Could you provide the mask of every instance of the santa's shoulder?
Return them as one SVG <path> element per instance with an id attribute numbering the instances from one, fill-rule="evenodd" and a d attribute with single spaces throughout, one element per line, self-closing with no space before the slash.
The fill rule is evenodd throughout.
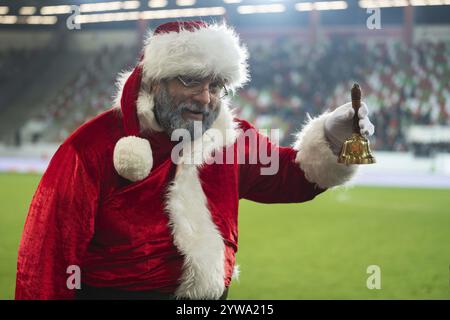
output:
<path id="1" fill-rule="evenodd" d="M 63 143 L 69 145 L 75 149 L 80 156 L 89 160 L 90 161 L 100 160 L 106 157 L 112 157 L 112 153 L 116 142 L 123 136 L 123 128 L 121 116 L 119 109 L 114 108 L 103 112 L 85 123 L 75 130 Z"/>

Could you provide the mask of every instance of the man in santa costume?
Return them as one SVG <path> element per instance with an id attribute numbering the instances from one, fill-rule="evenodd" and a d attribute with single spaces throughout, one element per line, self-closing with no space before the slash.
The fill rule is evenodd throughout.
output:
<path id="1" fill-rule="evenodd" d="M 351 136 L 353 111 L 350 103 L 310 120 L 298 135 L 294 147 L 280 147 L 273 144 L 245 121 L 235 118 L 229 108 L 226 92 L 241 87 L 249 78 L 247 64 L 248 53 L 233 30 L 224 24 L 208 24 L 197 21 L 164 23 L 146 40 L 141 59 L 133 70 L 120 76 L 115 106 L 77 129 L 58 149 L 43 176 L 30 206 L 19 251 L 16 290 L 16 299 L 56 299 L 95 298 L 116 299 L 225 299 L 235 268 L 235 256 L 238 246 L 238 201 L 242 198 L 264 203 L 287 203 L 308 201 L 327 189 L 349 181 L 356 168 L 337 163 L 337 155 L 344 140 Z M 248 161 L 254 152 L 258 153 L 262 150 L 278 155 L 278 170 L 272 174 L 261 174 L 265 166 L 261 161 Z M 368 110 L 364 103 L 359 112 L 361 132 L 367 136 L 373 134 L 374 129 L 368 118 Z M 170 139 L 180 128 L 190 133 L 193 141 L 183 141 L 175 160 L 172 152 L 181 142 Z M 80 267 L 81 289 L 71 287 L 68 280 L 74 267 Z M 248 142 L 253 138 L 257 141 L 256 147 Z M 195 123 L 202 123 L 199 134 Z M 245 133 L 244 144 L 238 141 Z M 213 157 L 223 161 L 208 161 Z"/>

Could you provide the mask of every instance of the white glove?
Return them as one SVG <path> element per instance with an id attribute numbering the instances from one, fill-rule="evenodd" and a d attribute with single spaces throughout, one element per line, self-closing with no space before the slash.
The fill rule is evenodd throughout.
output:
<path id="1" fill-rule="evenodd" d="M 329 142 L 331 149 L 335 155 L 339 155 L 340 151 L 345 140 L 351 137 L 352 133 L 354 110 L 351 101 L 339 107 L 329 114 L 325 122 L 325 135 Z M 361 105 L 358 111 L 360 133 L 366 137 L 372 136 L 374 133 L 374 126 L 370 121 L 368 115 L 369 111 L 365 103 L 361 101 Z"/>

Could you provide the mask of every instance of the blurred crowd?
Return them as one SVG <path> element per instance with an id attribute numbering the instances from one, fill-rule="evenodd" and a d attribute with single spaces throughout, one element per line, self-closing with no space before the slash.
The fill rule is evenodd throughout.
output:
<path id="1" fill-rule="evenodd" d="M 421 42 L 409 48 L 400 41 L 371 41 L 359 42 L 345 38 L 335 38 L 330 41 L 318 43 L 314 48 L 292 38 L 272 39 L 248 41 L 251 58 L 252 83 L 240 93 L 236 103 L 239 107 L 240 115 L 255 123 L 258 127 L 273 128 L 281 128 L 281 144 L 289 144 L 293 142 L 293 134 L 300 129 L 308 113 L 313 116 L 335 108 L 350 101 L 350 90 L 354 82 L 358 82 L 363 90 L 363 99 L 369 106 L 372 120 L 377 128 L 372 141 L 374 149 L 400 151 L 409 150 L 405 136 L 408 129 L 412 124 L 434 125 L 450 125 L 450 42 Z"/>
<path id="2" fill-rule="evenodd" d="M 293 133 L 297 132 L 306 120 L 308 114 L 314 116 L 350 101 L 350 89 L 355 81 L 363 88 L 363 99 L 369 106 L 372 120 L 377 128 L 372 141 L 373 149 L 403 151 L 409 147 L 405 138 L 406 131 L 413 124 L 450 125 L 450 41 L 421 42 L 409 47 L 399 41 L 370 41 L 358 42 L 347 37 L 318 42 L 314 47 L 292 37 L 258 38 L 245 40 L 250 52 L 250 62 L 251 82 L 232 97 L 232 106 L 236 108 L 237 115 L 253 123 L 260 129 L 280 128 L 280 145 L 290 144 L 294 141 Z M 82 68 L 74 75 L 72 80 L 57 91 L 47 109 L 41 110 L 37 117 L 45 118 L 50 128 L 56 128 L 59 132 L 53 138 L 60 142 L 82 123 L 110 107 L 115 90 L 114 85 L 117 73 L 134 65 L 139 54 L 138 48 L 115 47 L 103 49 L 90 56 Z M 6 67 L 2 63 L 0 71 Z"/>
<path id="3" fill-rule="evenodd" d="M 43 71 L 46 65 L 45 61 L 51 60 L 55 53 L 54 48 L 47 47 L 45 48 L 12 48 L 8 50 L 0 51 L 0 108 L 1 108 L 11 101 L 17 93 L 31 85 L 35 79 L 36 75 Z"/>
<path id="4" fill-rule="evenodd" d="M 113 49 L 106 47 L 101 50 L 88 56 L 85 63 L 74 76 L 70 82 L 62 87 L 56 94 L 47 108 L 40 111 L 37 116 L 54 126 L 58 129 L 57 134 L 49 136 L 62 141 L 79 126 L 93 117 L 111 107 L 112 97 L 115 91 L 115 80 L 118 73 L 134 64 L 139 52 L 136 46 L 132 48 L 120 46 Z"/>

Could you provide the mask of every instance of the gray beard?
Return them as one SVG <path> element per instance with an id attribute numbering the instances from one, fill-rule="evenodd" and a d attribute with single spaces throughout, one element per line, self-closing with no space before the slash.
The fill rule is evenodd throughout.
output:
<path id="1" fill-rule="evenodd" d="M 165 85 L 163 84 L 154 97 L 154 112 L 156 121 L 170 137 L 175 129 L 184 129 L 189 132 L 192 140 L 199 138 L 204 132 L 210 128 L 218 116 L 221 108 L 221 101 L 217 100 L 213 106 L 212 110 L 206 106 L 202 106 L 196 103 L 181 103 L 177 105 L 169 94 Z M 202 112 L 203 116 L 201 123 L 201 129 L 200 131 L 198 123 L 201 121 L 187 120 L 183 119 L 182 114 L 184 110 L 190 110 L 196 112 Z M 194 124 L 197 122 L 196 130 L 194 130 Z"/>

